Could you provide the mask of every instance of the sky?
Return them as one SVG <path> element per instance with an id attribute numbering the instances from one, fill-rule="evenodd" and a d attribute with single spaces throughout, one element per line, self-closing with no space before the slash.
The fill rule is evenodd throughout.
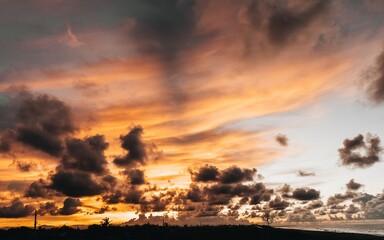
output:
<path id="1" fill-rule="evenodd" d="M 384 83 L 384 2 L 379 0 L 289 0 L 112 0 L 0 0 L 0 226 L 32 226 L 34 210 L 38 215 L 38 226 L 98 224 L 102 218 L 109 217 L 116 224 L 162 223 L 163 219 L 172 224 L 238 224 L 261 223 L 264 216 L 272 216 L 276 223 L 327 223 L 351 221 L 373 222 L 384 219 L 383 153 Z"/>

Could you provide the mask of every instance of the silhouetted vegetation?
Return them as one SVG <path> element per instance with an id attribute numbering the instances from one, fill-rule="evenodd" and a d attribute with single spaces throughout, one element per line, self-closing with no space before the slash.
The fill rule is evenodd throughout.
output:
<path id="1" fill-rule="evenodd" d="M 275 217 L 274 213 L 273 215 L 270 211 L 268 211 L 264 213 L 261 218 L 262 218 L 263 221 L 266 222 L 268 226 L 272 223 L 274 222 Z"/>
<path id="2" fill-rule="evenodd" d="M 106 217 L 102 219 L 100 223 L 101 227 L 109 227 L 111 223 L 110 219 L 107 217 Z"/>
<path id="3" fill-rule="evenodd" d="M 0 230 L 0 239 L 9 240 L 104 240 L 166 240 L 229 240 L 238 239 L 255 240 L 259 239 L 264 240 L 294 239 L 295 240 L 325 240 L 329 239 L 340 240 L 361 240 L 359 239 L 369 240 L 384 239 L 383 237 L 359 234 L 339 233 L 306 231 L 283 229 L 278 229 L 267 226 L 259 226 L 255 225 L 245 226 L 161 226 L 147 224 L 140 226 L 112 226 L 104 227 L 100 225 L 91 225 L 86 229 L 76 229 L 64 226 L 59 228 L 46 229 L 40 228 L 35 231 L 31 228 L 22 227 L 5 230 Z"/>

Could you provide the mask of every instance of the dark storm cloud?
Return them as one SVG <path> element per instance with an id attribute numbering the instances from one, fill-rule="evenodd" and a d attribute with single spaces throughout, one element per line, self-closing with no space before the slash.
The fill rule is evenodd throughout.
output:
<path id="1" fill-rule="evenodd" d="M 315 173 L 313 172 L 308 172 L 301 170 L 298 171 L 298 176 L 304 177 L 311 176 L 315 176 Z"/>
<path id="2" fill-rule="evenodd" d="M 284 146 L 288 146 L 288 138 L 287 136 L 282 134 L 278 134 L 275 138 L 276 142 L 280 144 L 280 145 L 286 147 Z"/>
<path id="3" fill-rule="evenodd" d="M 251 169 L 243 168 L 243 169 L 236 166 L 232 166 L 225 169 L 219 170 L 216 166 L 207 165 L 206 166 L 200 167 L 197 171 L 189 170 L 191 177 L 192 181 L 197 182 L 219 182 L 225 184 L 237 183 L 242 182 L 249 181 L 253 181 L 253 177 L 256 175 L 257 171 L 255 168 Z"/>
<path id="4" fill-rule="evenodd" d="M 123 172 L 128 178 L 131 185 L 140 185 L 145 184 L 145 175 L 143 170 L 137 169 L 128 169 Z"/>
<path id="5" fill-rule="evenodd" d="M 250 185 L 238 184 L 225 184 L 219 183 L 214 185 L 208 186 L 203 189 L 203 195 L 205 199 L 208 199 L 209 204 L 214 205 L 224 205 L 229 203 L 229 201 L 235 197 L 242 197 L 242 198 L 246 197 L 250 199 L 250 204 L 253 205 L 258 204 L 262 201 L 269 201 L 273 193 L 273 189 L 269 189 L 262 183 L 255 183 Z"/>
<path id="6" fill-rule="evenodd" d="M 242 205 L 248 204 L 256 205 L 262 202 L 269 201 L 274 192 L 273 189 L 269 189 L 262 183 L 255 183 L 248 185 L 240 183 L 230 184 L 217 183 L 213 184 L 199 184 L 192 183 L 188 189 L 168 190 L 158 196 L 152 197 L 151 200 L 147 200 L 141 203 L 145 205 L 143 209 L 146 209 L 146 211 L 153 210 L 155 205 L 157 209 L 169 208 L 169 206 L 176 206 L 177 211 L 183 211 L 191 207 L 201 209 L 195 204 L 199 203 L 209 206 L 224 206 L 226 205 L 233 210 L 237 209 Z M 239 198 L 240 198 L 240 202 L 235 207 L 233 200 Z M 160 196 L 160 199 L 155 198 Z"/>
<path id="7" fill-rule="evenodd" d="M 25 205 L 20 199 L 16 198 L 12 200 L 11 205 L 7 206 L 0 206 L 0 218 L 19 218 L 29 216 L 34 211 L 34 207 L 30 205 Z"/>
<path id="8" fill-rule="evenodd" d="M 214 166 L 208 165 L 204 165 L 206 166 L 201 167 L 196 171 L 194 171 L 190 170 L 192 181 L 197 182 L 203 182 L 216 181 L 218 180 L 219 172 L 218 168 Z"/>
<path id="9" fill-rule="evenodd" d="M 133 204 L 137 204 L 141 203 L 141 199 L 143 192 L 137 189 L 133 188 L 129 189 L 116 190 L 115 192 L 111 192 L 103 196 L 103 201 L 108 204 L 115 204 L 122 203 Z"/>
<path id="10" fill-rule="evenodd" d="M 12 89 L 5 93 L 6 101 L 0 107 L 0 126 L 3 131 L 3 136 L 2 140 L 3 150 L 10 150 L 10 140 L 3 137 L 9 137 L 11 132 L 12 137 L 23 144 L 33 148 L 47 153 L 53 156 L 59 156 L 63 150 L 62 137 L 74 133 L 77 129 L 75 126 L 72 114 L 70 108 L 61 101 L 51 96 L 43 94 L 33 94 L 23 89 Z"/>
<path id="11" fill-rule="evenodd" d="M 367 80 L 368 80 L 370 85 L 369 86 L 368 91 L 369 97 L 373 102 L 378 103 L 382 103 L 384 100 L 384 51 L 382 51 L 380 55 L 378 57 L 376 61 L 376 64 L 374 68 L 374 74 L 370 75 Z"/>
<path id="12" fill-rule="evenodd" d="M 320 200 L 314 200 L 316 201 L 311 201 L 307 206 L 306 208 L 310 210 L 316 209 L 324 206 L 324 203 Z"/>
<path id="13" fill-rule="evenodd" d="M 48 214 L 53 216 L 58 215 L 59 208 L 57 207 L 55 202 L 47 202 L 43 203 L 40 203 L 38 208 L 37 213 L 38 214 L 42 216 Z"/>
<path id="14" fill-rule="evenodd" d="M 107 172 L 107 162 L 104 155 L 104 151 L 107 149 L 109 144 L 105 140 L 104 135 L 96 135 L 94 136 L 88 137 L 83 140 L 74 138 L 69 138 L 65 140 L 66 148 L 66 152 L 62 158 L 61 162 L 63 169 L 76 169 L 100 175 Z"/>
<path id="15" fill-rule="evenodd" d="M 118 157 L 113 160 L 114 164 L 121 167 L 124 166 L 145 165 L 147 157 L 146 146 L 142 140 L 143 128 L 140 126 L 135 126 L 125 135 L 120 136 L 121 143 L 121 147 L 129 152 L 122 157 Z"/>
<path id="16" fill-rule="evenodd" d="M 254 194 L 250 196 L 250 200 L 249 204 L 251 205 L 255 205 L 258 204 L 263 201 L 268 201 L 270 200 L 272 195 L 273 195 L 273 189 L 267 189 L 263 184 L 261 189 L 260 189 Z"/>
<path id="17" fill-rule="evenodd" d="M 166 211 L 169 204 L 170 205 L 172 201 L 172 196 L 166 195 L 161 196 L 163 197 L 157 196 L 152 196 L 152 198 L 150 200 L 141 202 L 140 204 L 140 208 L 141 212 L 145 213 L 146 212 L 155 212 Z"/>
<path id="18" fill-rule="evenodd" d="M 189 170 L 193 184 L 191 184 L 184 198 L 193 202 L 208 202 L 209 205 L 227 205 L 235 197 L 241 197 L 245 203 L 249 201 L 252 206 L 259 203 L 262 201 L 269 201 L 273 193 L 273 189 L 267 189 L 263 183 L 256 183 L 249 185 L 241 184 L 244 182 L 248 182 L 252 181 L 258 170 L 254 169 L 240 168 L 236 166 L 232 166 L 224 169 L 218 169 L 217 167 L 210 165 L 206 165 L 196 170 Z M 214 184 L 206 184 L 202 187 L 194 183 L 216 183 Z"/>
<path id="19" fill-rule="evenodd" d="M 195 0 L 186 0 L 182 1 L 174 0 L 140 0 L 139 3 L 143 5 L 144 9 L 148 13 L 135 17 L 134 29 L 130 32 L 139 40 L 139 43 L 144 51 L 157 54 L 168 64 L 172 66 L 178 58 L 178 54 L 190 43 L 190 38 L 196 27 L 197 16 L 195 10 Z"/>
<path id="20" fill-rule="evenodd" d="M 289 206 L 290 204 L 290 203 L 281 199 L 281 197 L 276 197 L 276 198 L 268 202 L 268 207 L 274 210 L 283 210 Z"/>
<path id="21" fill-rule="evenodd" d="M 110 211 L 110 210 L 109 206 L 103 206 L 99 209 L 94 211 L 93 214 L 103 214 L 109 211 Z"/>
<path id="22" fill-rule="evenodd" d="M 77 129 L 74 125 L 70 108 L 56 98 L 45 95 L 37 95 L 23 100 L 21 103 L 16 115 L 17 122 L 21 124 L 18 139 L 23 143 L 31 146 L 55 156 L 60 153 L 59 145 L 60 139 L 59 137 L 66 134 L 72 133 Z M 32 135 L 36 139 L 31 139 Z"/>
<path id="23" fill-rule="evenodd" d="M 116 192 L 105 194 L 103 197 L 103 201 L 108 204 L 117 204 L 123 201 L 121 200 L 123 196 L 123 195 L 122 191 L 118 190 Z"/>
<path id="24" fill-rule="evenodd" d="M 109 144 L 105 140 L 104 135 L 96 135 L 94 136 L 87 137 L 82 140 L 74 138 L 67 138 L 65 142 L 66 148 L 60 163 L 57 167 L 55 172 L 49 176 L 50 184 L 45 187 L 51 189 L 52 189 L 71 197 L 93 196 L 98 195 L 115 187 L 117 183 L 116 178 L 108 174 L 107 162 L 104 153 Z"/>
<path id="25" fill-rule="evenodd" d="M 200 188 L 196 185 L 195 184 L 191 184 L 189 188 L 187 193 L 186 198 L 187 199 L 193 202 L 202 202 L 204 201 L 204 197 L 203 193 Z"/>
<path id="26" fill-rule="evenodd" d="M 58 210 L 59 214 L 64 215 L 72 215 L 76 213 L 82 211 L 77 207 L 82 206 L 82 202 L 78 199 L 73 198 L 69 197 L 65 199 L 63 203 L 63 207 Z"/>
<path id="27" fill-rule="evenodd" d="M 212 195 L 208 195 L 208 204 L 211 205 L 228 205 L 230 202 L 232 198 L 232 196 L 228 194 L 222 194 L 216 195 L 210 194 Z"/>
<path id="28" fill-rule="evenodd" d="M 247 168 L 242 169 L 236 166 L 233 166 L 222 170 L 220 174 L 219 180 L 220 182 L 225 184 L 242 182 L 247 181 L 253 181 L 253 177 L 254 177 L 257 171 L 255 168 L 251 169 L 245 169 Z"/>
<path id="29" fill-rule="evenodd" d="M 351 179 L 346 185 L 348 190 L 357 190 L 363 186 L 363 185 L 354 181 L 354 179 Z"/>
<path id="30" fill-rule="evenodd" d="M 34 182 L 26 189 L 25 193 L 25 197 L 38 198 L 45 198 L 63 194 L 69 196 L 91 196 L 96 195 L 110 188 L 113 188 L 116 184 L 116 180 L 113 176 L 105 175 L 101 177 L 95 176 L 91 173 L 86 172 L 75 169 L 66 169 L 67 165 L 64 168 L 61 163 L 57 168 L 56 172 L 51 174 L 46 181 L 42 179 Z"/>
<path id="31" fill-rule="evenodd" d="M 35 163 L 31 162 L 26 162 L 18 160 L 16 160 L 15 159 L 14 164 L 16 164 L 17 169 L 22 172 L 30 172 L 32 170 L 36 169 L 37 165 Z"/>
<path id="32" fill-rule="evenodd" d="M 348 191 L 344 193 L 338 193 L 334 195 L 329 197 L 327 203 L 327 205 L 335 205 L 343 202 L 347 200 L 352 199 L 358 195 L 356 193 L 351 191 Z"/>
<path id="33" fill-rule="evenodd" d="M 46 183 L 43 179 L 39 179 L 39 180 L 32 183 L 30 185 L 26 190 L 24 196 L 26 197 L 37 198 L 41 197 L 42 198 L 45 198 L 50 197 L 58 194 L 54 192 L 54 191 L 48 188 L 48 183 Z"/>
<path id="34" fill-rule="evenodd" d="M 93 196 L 98 195 L 102 193 L 107 190 L 109 186 L 104 182 L 101 181 L 90 173 L 71 170 L 59 170 L 54 174 L 50 176 L 52 182 L 49 188 L 53 189 L 64 194 L 64 195 L 72 197 Z"/>
<path id="35" fill-rule="evenodd" d="M 297 188 L 292 193 L 292 198 L 303 201 L 314 200 L 319 199 L 320 195 L 320 191 L 315 190 L 315 189 Z"/>
<path id="36" fill-rule="evenodd" d="M 104 151 L 109 147 L 103 135 L 95 135 L 83 139 L 67 138 L 65 142 L 66 147 L 59 165 L 56 168 L 56 172 L 50 174 L 46 182 L 41 179 L 31 184 L 25 193 L 25 197 L 48 197 L 53 195 L 62 194 L 72 197 L 93 196 L 103 193 L 112 189 L 116 186 L 117 182 L 116 178 L 108 174 L 107 162 L 104 153 Z"/>
<path id="37" fill-rule="evenodd" d="M 6 153 L 10 152 L 11 148 L 11 140 L 12 136 L 3 136 L 6 134 L 2 134 L 4 135 L 0 138 L 0 153 Z"/>
<path id="38" fill-rule="evenodd" d="M 380 138 L 377 136 L 373 136 L 368 134 L 365 139 L 363 135 L 359 134 L 359 135 L 352 139 L 345 139 L 343 143 L 344 147 L 339 149 L 339 155 L 342 161 L 342 165 L 351 165 L 355 167 L 359 167 L 361 168 L 370 166 L 379 161 L 380 161 L 380 155 L 382 151 L 382 147 L 380 145 Z M 366 154 L 361 154 L 358 150 L 364 150 Z"/>
<path id="39" fill-rule="evenodd" d="M 285 8 L 281 8 L 277 5 L 275 5 L 275 11 L 271 12 L 270 19 L 269 17 L 268 35 L 269 39 L 275 44 L 280 45 L 284 44 L 288 41 L 301 30 L 308 26 L 315 19 L 326 11 L 329 3 L 327 0 L 312 0 L 311 3 L 306 6 L 304 1 L 302 7 L 306 7 L 302 11 L 298 12 L 295 12 L 291 9 Z"/>
<path id="40" fill-rule="evenodd" d="M 318 19 L 325 18 L 329 8 L 329 1 L 323 0 L 300 1 L 292 2 L 293 1 L 284 2 L 280 1 L 252 0 L 243 9 L 242 13 L 244 20 L 247 24 L 249 29 L 245 31 L 244 36 L 245 54 L 249 54 L 255 51 L 257 47 L 262 51 L 262 47 L 266 44 L 274 46 L 281 47 L 298 40 L 301 33 L 306 31 Z M 259 46 L 255 46 L 255 41 L 260 39 L 265 39 L 261 46 Z M 315 34 L 321 35 L 321 32 Z"/>
<path id="41" fill-rule="evenodd" d="M 157 194 L 151 194 L 151 196 L 148 196 L 142 199 L 141 198 L 140 207 L 141 212 L 152 212 L 167 211 L 171 211 L 175 210 L 178 211 L 182 208 L 180 208 L 180 204 L 184 203 L 186 202 L 181 199 L 186 196 L 182 193 L 181 195 L 180 189 L 164 189 L 164 190 Z M 181 191 L 184 192 L 182 189 Z"/>
<path id="42" fill-rule="evenodd" d="M 54 156 L 58 157 L 61 153 L 63 149 L 62 143 L 61 139 L 60 139 L 53 135 L 48 134 L 45 132 L 39 129 L 27 128 L 21 127 L 17 129 L 17 140 L 22 143 L 29 146 L 47 153 L 53 156 Z"/>
<path id="43" fill-rule="evenodd" d="M 140 200 L 142 196 L 143 192 L 139 190 L 135 189 L 130 189 L 124 193 L 123 198 L 123 203 L 133 204 L 137 204 L 140 203 Z"/>
<path id="44" fill-rule="evenodd" d="M 133 21 L 129 24 L 132 26 L 129 32 L 129 36 L 136 40 L 139 49 L 146 54 L 150 54 L 160 58 L 161 63 L 165 73 L 164 85 L 169 92 L 168 96 L 173 104 L 181 103 L 186 100 L 187 94 L 182 88 L 179 83 L 179 76 L 182 66 L 181 60 L 186 51 L 190 50 L 198 46 L 203 42 L 212 37 L 212 33 L 203 33 L 198 31 L 197 27 L 197 23 L 199 15 L 197 12 L 195 0 L 140 0 L 136 2 L 142 7 L 141 12 L 144 14 L 133 14 Z"/>

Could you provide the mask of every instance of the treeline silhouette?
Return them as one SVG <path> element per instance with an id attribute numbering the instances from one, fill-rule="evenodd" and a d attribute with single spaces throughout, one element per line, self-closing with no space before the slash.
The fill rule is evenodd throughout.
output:
<path id="1" fill-rule="evenodd" d="M 237 226 L 233 225 L 211 226 L 161 226 L 146 224 L 139 226 L 111 226 L 91 225 L 84 229 L 78 229 L 65 226 L 56 228 L 45 229 L 41 228 L 34 230 L 31 228 L 23 227 L 13 228 L 0 230 L 0 239 L 3 240 L 244 240 L 284 240 L 325 240 L 329 239 L 336 240 L 373 240 L 384 239 L 384 237 L 360 234 L 307 231 L 272 228 L 274 227 L 251 225 L 247 226 L 241 225 Z"/>

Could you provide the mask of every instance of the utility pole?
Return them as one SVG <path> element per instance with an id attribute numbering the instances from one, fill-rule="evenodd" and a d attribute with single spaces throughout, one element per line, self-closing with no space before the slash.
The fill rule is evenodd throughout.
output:
<path id="1" fill-rule="evenodd" d="M 36 232 L 37 226 L 37 210 L 35 210 L 34 215 L 34 229 Z"/>

